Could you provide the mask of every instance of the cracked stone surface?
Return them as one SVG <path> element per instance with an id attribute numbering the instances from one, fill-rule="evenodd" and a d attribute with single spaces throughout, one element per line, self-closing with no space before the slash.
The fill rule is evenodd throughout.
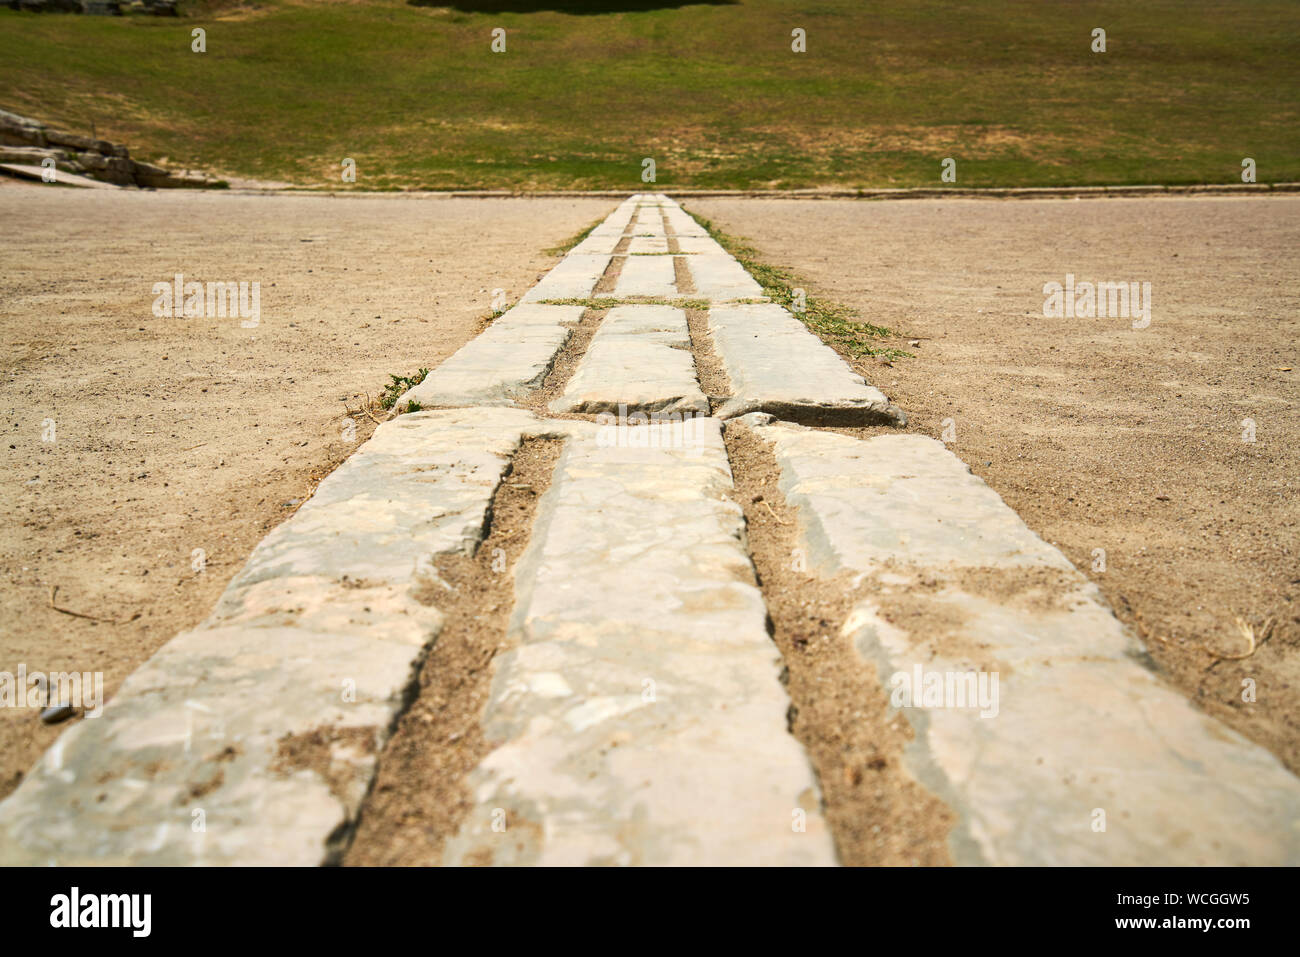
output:
<path id="1" fill-rule="evenodd" d="M 835 856 L 808 756 L 787 729 L 787 700 L 733 489 L 721 427 L 749 428 L 771 445 L 811 575 L 849 580 L 856 599 L 842 632 L 894 693 L 902 675 L 951 683 L 997 677 L 995 697 L 899 708 L 917 733 L 904 755 L 906 770 L 957 813 L 949 851 L 961 865 L 1294 864 L 1300 861 L 1300 784 L 1273 756 L 1201 713 L 1147 667 L 1145 655 L 1088 581 L 937 441 L 910 434 L 853 437 L 806 427 L 906 422 L 904 416 L 783 307 L 761 302 L 761 286 L 665 194 L 631 195 L 510 309 L 398 401 L 430 408 L 388 421 L 259 545 L 203 624 L 174 638 L 124 683 L 101 716 L 70 726 L 0 809 L 0 864 L 323 864 L 345 845 L 394 719 L 407 705 L 417 667 L 444 625 L 437 556 L 469 553 L 484 536 L 492 497 L 524 437 L 565 439 L 553 482 L 539 502 L 530 542 L 516 566 L 507 650 L 496 656 L 483 729 L 493 748 L 468 779 L 475 805 L 444 849 L 444 864 L 834 864 Z M 632 426 L 543 418 L 518 407 L 543 384 L 582 316 L 583 306 L 542 306 L 540 299 L 589 298 L 612 261 L 622 266 L 613 296 L 678 297 L 670 231 L 707 310 L 707 330 L 731 388 L 715 418 Z M 610 308 L 550 412 L 616 412 L 706 413 L 682 309 L 650 304 Z"/>
<path id="2" fill-rule="evenodd" d="M 752 417 L 744 421 L 774 448 L 787 501 L 797 509 L 800 534 L 811 562 L 827 574 L 847 570 L 875 578 L 880 592 L 856 605 L 843 629 L 893 692 L 903 684 L 898 675 L 992 672 L 999 677 L 996 709 L 944 706 L 901 708 L 917 732 L 905 760 L 915 777 L 948 803 L 960 817 L 949 844 L 959 864 L 1038 865 L 1251 865 L 1296 863 L 1300 858 L 1300 784 L 1275 757 L 1201 712 L 1144 666 L 1142 649 L 1104 604 L 1098 591 L 1055 549 L 1038 539 L 999 497 L 938 441 L 917 435 L 884 435 L 863 440 Z M 1030 589 L 1018 577 L 1029 569 L 1047 573 Z M 906 594 L 908 614 L 890 613 L 899 594 Z M 992 588 L 971 584 L 980 579 L 1001 584 Z M 1098 811 L 1104 813 L 1104 832 L 1096 829 Z"/>
<path id="3" fill-rule="evenodd" d="M 763 289 L 732 256 L 727 254 L 701 253 L 687 258 L 686 262 L 699 297 L 712 300 L 764 298 Z"/>
<path id="4" fill-rule="evenodd" d="M 550 404 L 553 412 L 603 412 L 636 411 L 676 413 L 685 412 L 708 415 L 708 404 L 696 379 L 685 312 L 678 308 L 655 305 L 613 307 L 598 327 L 587 351 L 561 397 Z"/>
<path id="5" fill-rule="evenodd" d="M 556 299 L 585 298 L 589 297 L 612 259 L 609 254 L 570 253 L 521 298 L 523 303 L 530 303 Z"/>
<path id="6" fill-rule="evenodd" d="M 477 409 L 412 413 L 378 427 L 371 439 L 322 483 L 313 497 L 259 545 L 207 621 L 173 639 L 126 680 L 99 718 L 84 720 L 66 731 L 0 809 L 0 864 L 192 864 L 315 865 L 327 860 L 332 836 L 354 816 L 368 788 L 375 762 L 424 650 L 442 628 L 435 555 L 464 552 L 479 541 L 492 495 L 522 435 L 555 432 L 555 427 L 520 409 Z M 285 766 L 278 756 L 282 739 L 323 731 L 319 762 L 309 767 Z M 196 810 L 203 813 L 205 830 L 192 830 Z"/>
<path id="7" fill-rule="evenodd" d="M 669 252 L 667 236 L 637 236 L 631 239 L 627 250 L 629 254 L 661 254 Z"/>
<path id="8" fill-rule="evenodd" d="M 716 352 L 730 381 L 731 397 L 718 411 L 719 418 L 730 418 L 758 411 L 799 423 L 842 426 L 905 421 L 905 416 L 877 389 L 869 385 L 794 316 L 777 304 L 714 305 L 708 312 L 708 325 Z"/>
<path id="9" fill-rule="evenodd" d="M 722 246 L 708 236 L 686 236 L 678 235 L 677 241 L 680 252 L 690 254 L 728 255 Z"/>
<path id="10" fill-rule="evenodd" d="M 632 224 L 632 231 L 635 236 L 661 236 L 666 235 L 660 207 L 656 206 L 641 206 L 638 210 Z"/>
<path id="11" fill-rule="evenodd" d="M 685 237 L 708 238 L 707 230 L 692 217 L 675 204 L 664 209 L 664 214 L 669 225 L 678 237 Z"/>
<path id="12" fill-rule="evenodd" d="M 673 256 L 628 256 L 623 261 L 623 265 L 612 293 L 606 294 L 617 298 L 628 297 L 646 297 L 669 298 L 678 296 Z"/>
<path id="13" fill-rule="evenodd" d="M 489 859 L 504 864 L 789 865 L 833 864 L 834 856 L 808 760 L 786 728 L 787 698 L 777 678 L 780 659 L 765 630 L 765 609 L 744 544 L 741 510 L 722 496 L 732 482 L 716 419 L 697 419 L 685 424 L 639 426 L 621 431 L 635 447 L 582 438 L 567 445 L 551 487 L 541 500 L 533 539 L 516 572 L 517 601 L 510 627 L 521 644 L 499 658 L 484 721 L 485 736 L 501 743 L 470 777 L 476 808 L 446 848 L 444 864 Z M 508 830 L 493 831 L 492 810 L 503 809 Z M 799 810 L 807 814 L 807 831 L 797 832 L 791 822 Z"/>
<path id="14" fill-rule="evenodd" d="M 613 231 L 600 232 L 594 231 L 585 238 L 569 252 L 573 255 L 612 255 L 623 237 L 623 232 L 621 228 L 617 232 Z"/>
<path id="15" fill-rule="evenodd" d="M 477 405 L 519 405 L 518 400 L 540 386 L 553 365 L 556 356 L 569 340 L 583 312 L 582 307 L 527 304 L 514 307 L 499 317 L 481 334 L 467 343 L 400 398 L 396 406 L 403 410 L 412 402 L 431 408 Z"/>

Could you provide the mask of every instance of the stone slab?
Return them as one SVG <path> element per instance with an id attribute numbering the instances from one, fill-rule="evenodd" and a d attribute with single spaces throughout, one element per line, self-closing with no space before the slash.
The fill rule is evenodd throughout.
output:
<path id="1" fill-rule="evenodd" d="M 476 405 L 517 405 L 522 398 L 539 387 L 552 367 L 556 356 L 572 335 L 573 326 L 581 319 L 583 307 L 524 304 L 512 308 L 492 322 L 484 332 L 470 341 L 398 399 L 397 407 L 404 410 L 413 400 L 425 408 L 454 407 Z"/>
<path id="2" fill-rule="evenodd" d="M 809 562 L 825 570 L 875 567 L 905 554 L 909 563 L 930 567 L 957 565 L 989 568 L 1050 567 L 1073 574 L 1075 568 L 1059 551 L 1040 539 L 1002 499 L 956 457 L 945 453 L 942 445 L 915 435 L 890 436 L 871 444 L 845 440 L 812 429 L 763 430 L 762 436 L 779 435 L 781 457 L 795 505 L 807 505 L 818 520 L 808 525 Z M 859 458 L 869 470 L 870 479 L 845 480 Z M 833 539 L 820 533 L 824 529 L 852 529 L 852 534 L 836 535 Z M 801 496 L 815 492 L 815 503 Z"/>
<path id="3" fill-rule="evenodd" d="M 492 494 L 523 434 L 552 434 L 558 428 L 522 410 L 486 409 L 410 413 L 380 426 L 369 441 L 321 483 L 313 497 L 259 545 L 205 623 L 174 638 L 126 680 L 98 718 L 86 718 L 66 730 L 0 809 L 0 865 L 317 865 L 329 859 L 333 842 L 358 812 L 392 721 L 404 705 L 421 656 L 442 628 L 441 596 L 447 594 L 432 563 L 436 555 L 468 551 L 480 540 Z M 289 735 L 324 734 L 317 763 L 294 767 L 280 761 L 279 743 Z"/>
<path id="4" fill-rule="evenodd" d="M 1098 591 L 1058 551 L 1036 537 L 1005 504 L 938 441 L 915 435 L 885 435 L 863 440 L 747 418 L 774 449 L 787 502 L 797 510 L 799 532 L 813 567 L 826 574 L 847 571 L 875 577 L 876 586 L 854 608 L 844 629 L 893 695 L 920 676 L 979 673 L 998 678 L 995 708 L 955 707 L 937 697 L 928 707 L 899 707 L 917 732 L 904 760 L 912 774 L 958 813 L 949 848 L 959 864 L 1029 865 L 1294 865 L 1300 863 L 1300 783 L 1274 756 L 1203 713 L 1144 666 L 1145 653 L 1105 605 Z M 901 594 L 908 614 L 889 613 Z"/>
<path id="5" fill-rule="evenodd" d="M 603 275 L 611 259 L 610 254 L 577 254 L 572 251 L 521 298 L 521 303 L 532 303 L 554 299 L 588 298 Z"/>
<path id="6" fill-rule="evenodd" d="M 47 184 L 96 189 L 120 189 L 125 187 L 62 170 L 57 170 L 55 184 Z M 10 163 L 0 163 L 0 173 L 6 173 L 22 179 L 44 182 L 45 166 Z"/>
<path id="7" fill-rule="evenodd" d="M 597 237 L 602 238 L 613 236 L 621 238 L 631 223 L 637 208 L 636 203 L 630 199 L 620 204 L 616 209 L 592 230 L 588 238 Z M 603 248 L 584 249 L 583 252 L 603 252 Z M 571 252 L 577 252 L 579 247 L 575 247 Z"/>
<path id="8" fill-rule="evenodd" d="M 660 207 L 655 206 L 639 208 L 633 222 L 631 231 L 634 235 L 643 236 L 647 235 L 658 236 L 666 236 L 663 218 Z"/>
<path id="9" fill-rule="evenodd" d="M 778 679 L 779 656 L 766 631 L 764 605 L 744 546 L 742 514 L 724 495 L 732 483 L 716 419 L 695 419 L 687 424 L 637 426 L 626 430 L 647 445 L 635 448 L 574 439 L 565 447 L 552 485 L 541 501 L 532 542 L 516 568 L 516 604 L 510 627 L 519 647 L 498 656 L 484 720 L 485 737 L 498 744 L 469 778 L 474 806 L 445 851 L 444 863 L 704 865 L 815 865 L 835 863 L 808 757 L 786 728 L 787 698 Z M 807 830 L 793 826 L 802 811 Z"/>
<path id="10" fill-rule="evenodd" d="M 668 225 L 678 237 L 708 237 L 707 230 L 692 217 L 678 206 L 664 209 Z"/>
<path id="11" fill-rule="evenodd" d="M 709 236 L 684 236 L 678 235 L 677 242 L 679 251 L 688 254 L 701 254 L 721 256 L 727 256 L 725 249 Z"/>
<path id="12" fill-rule="evenodd" d="M 708 415 L 708 404 L 696 379 L 685 312 L 680 309 L 661 305 L 634 305 L 611 308 L 599 326 L 562 396 L 550 405 L 553 412 L 689 412 Z"/>
<path id="13" fill-rule="evenodd" d="M 637 236 L 631 239 L 627 250 L 628 254 L 663 254 L 668 252 L 668 241 L 666 236 Z"/>
<path id="14" fill-rule="evenodd" d="M 672 298 L 678 296 L 673 256 L 630 256 L 625 258 L 612 293 L 602 294 L 613 298 L 642 297 Z"/>
<path id="15" fill-rule="evenodd" d="M 617 231 L 592 232 L 572 249 L 569 253 L 577 255 L 612 255 L 623 238 L 623 233 L 621 229 Z"/>
<path id="16" fill-rule="evenodd" d="M 686 262 L 696 290 L 695 296 L 713 301 L 724 301 L 734 299 L 765 298 L 762 287 L 745 270 L 737 260 L 727 254 L 718 255 L 706 253 L 689 257 Z"/>
<path id="17" fill-rule="evenodd" d="M 730 382 L 730 399 L 717 411 L 720 418 L 731 418 L 757 410 L 795 422 L 820 425 L 852 425 L 906 422 L 905 416 L 878 390 L 868 384 L 789 312 L 777 304 L 745 304 L 710 308 L 707 316 L 714 347 Z"/>

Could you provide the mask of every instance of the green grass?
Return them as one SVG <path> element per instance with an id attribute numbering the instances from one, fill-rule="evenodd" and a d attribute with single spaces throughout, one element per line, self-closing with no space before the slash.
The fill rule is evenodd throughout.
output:
<path id="1" fill-rule="evenodd" d="M 699 5 L 583 15 L 560 12 L 468 12 L 492 3 L 420 8 L 398 0 L 316 3 L 309 0 L 257 0 L 256 6 L 228 7 L 225 0 L 182 1 L 182 18 L 33 15 L 0 8 L 0 106 L 68 128 L 127 143 L 140 158 L 232 176 L 285 180 L 313 189 L 641 188 L 641 159 L 655 158 L 658 190 L 694 188 L 939 186 L 942 158 L 957 160 L 957 187 L 1239 182 L 1242 157 L 1255 158 L 1261 183 L 1300 179 L 1300 5 L 1291 0 L 1091 0 L 1074 4 L 1049 0 L 813 0 L 797 5 L 775 0 Z M 1090 31 L 1107 29 L 1108 53 L 1090 52 Z M 507 29 L 508 52 L 490 52 L 491 29 Z M 790 52 L 793 27 L 807 30 L 808 53 Z M 190 30 L 207 30 L 207 53 L 190 52 Z M 356 185 L 340 181 L 345 156 L 357 162 Z"/>
<path id="2" fill-rule="evenodd" d="M 378 395 L 378 404 L 381 410 L 389 410 L 405 392 L 422 382 L 429 372 L 428 368 L 420 368 L 417 373 L 411 376 L 401 376 L 390 374 L 390 381 Z M 419 403 L 413 401 L 407 404 L 406 412 L 419 411 L 421 407 Z"/>
<path id="3" fill-rule="evenodd" d="M 888 360 L 913 357 L 912 353 L 897 348 L 877 345 L 881 339 L 897 338 L 896 333 L 885 327 L 861 321 L 849 307 L 806 294 L 804 281 L 787 268 L 768 264 L 760 260 L 756 250 L 739 239 L 723 232 L 710 221 L 696 213 L 692 213 L 693 218 L 754 277 L 771 300 L 787 308 L 825 342 L 842 353 L 854 357 L 880 357 Z M 803 309 L 798 308 L 796 290 L 804 290 Z"/>
<path id="4" fill-rule="evenodd" d="M 553 256 L 562 256 L 566 254 L 589 236 L 589 234 L 604 220 L 597 220 L 578 233 L 556 246 L 545 250 L 546 254 Z"/>

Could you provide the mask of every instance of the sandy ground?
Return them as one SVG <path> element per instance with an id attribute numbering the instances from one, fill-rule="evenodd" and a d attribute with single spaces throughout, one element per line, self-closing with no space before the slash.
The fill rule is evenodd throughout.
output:
<path id="1" fill-rule="evenodd" d="M 915 358 L 862 366 L 862 371 L 911 416 L 910 429 L 939 438 L 950 424 L 951 448 L 1039 533 L 1096 582 L 1122 619 L 1136 629 L 1167 678 L 1205 708 L 1300 770 L 1300 360 L 1300 277 L 1293 256 L 1300 243 L 1300 197 L 1029 200 L 871 201 L 693 200 L 685 205 L 757 247 L 768 262 L 790 266 L 807 279 L 808 292 L 853 306 L 864 319 L 919 341 Z M 1079 280 L 1152 283 L 1150 327 L 1134 330 L 1129 319 L 1043 318 L 1043 283 L 1064 281 L 1068 272 Z M 1243 441 L 1245 418 L 1253 420 L 1255 442 Z"/>
<path id="2" fill-rule="evenodd" d="M 1 403 L 7 415 L 0 543 L 0 671 L 103 671 L 107 693 L 173 634 L 200 621 L 258 541 L 371 432 L 373 422 L 348 416 L 392 374 L 434 366 L 480 329 L 495 287 L 516 299 L 554 260 L 542 252 L 609 212 L 613 200 L 451 200 L 78 191 L 0 182 L 0 327 L 5 343 Z M 1288 257 L 1300 240 L 1300 198 L 1209 198 L 1071 201 L 832 201 L 694 200 L 687 205 L 807 277 L 809 291 L 854 306 L 863 318 L 898 330 L 917 358 L 861 367 L 912 417 L 908 428 L 939 437 L 951 426 L 951 447 L 1042 535 L 1096 581 L 1175 686 L 1300 769 L 1300 574 L 1297 493 L 1296 309 L 1300 280 Z M 822 774 L 843 858 L 850 863 L 941 863 L 946 822 L 942 809 L 895 774 L 902 741 L 868 675 L 835 646 L 813 643 L 844 598 L 828 591 L 815 606 L 785 602 L 774 555 L 788 552 L 762 510 L 746 507 L 793 699 L 792 725 Z M 1068 273 L 1087 280 L 1152 282 L 1152 324 L 1135 330 L 1128 319 L 1044 319 L 1041 286 Z M 155 318 L 152 287 L 179 272 L 199 281 L 261 281 L 261 323 L 250 330 L 231 318 Z M 8 792 L 57 733 L 25 709 L 0 708 L 0 796 Z M 413 736 L 408 750 L 425 783 L 394 768 L 376 790 L 399 813 L 421 792 L 452 813 L 456 801 L 427 783 L 446 771 Z M 351 861 L 437 859 L 398 827 L 382 842 L 358 842 Z M 772 498 L 771 476 L 755 467 L 741 476 L 741 504 Z M 442 649 L 453 661 L 481 651 L 471 635 Z M 419 732 L 431 717 L 415 708 L 406 723 Z M 426 668 L 425 691 L 449 694 Z M 1255 421 L 1255 443 L 1241 441 L 1245 418 Z M 837 695 L 824 694 L 825 676 L 836 675 Z"/>
<path id="3" fill-rule="evenodd" d="M 480 329 L 496 287 L 516 299 L 556 260 L 543 252 L 610 212 L 611 200 L 474 200 L 246 196 L 214 193 L 85 191 L 0 180 L 0 336 L 3 340 L 4 461 L 0 497 L 4 520 L 0 540 L 0 671 L 103 671 L 106 695 L 172 635 L 201 621 L 257 542 L 374 428 L 363 415 L 350 435 L 348 414 L 396 374 L 436 365 Z M 152 288 L 181 272 L 188 280 L 261 282 L 261 323 L 249 329 L 233 318 L 156 318 Z M 8 793 L 64 726 L 45 727 L 29 709 L 0 708 L 0 797 Z M 51 585 L 59 607 L 105 620 L 76 617 L 50 608 Z M 195 571 L 196 549 L 204 551 L 203 571 Z"/>
<path id="4" fill-rule="evenodd" d="M 537 506 L 550 483 L 565 442 L 556 438 L 525 438 L 511 458 L 510 469 L 492 497 L 489 531 L 472 556 L 445 555 L 436 560 L 439 577 L 450 585 L 454 597 L 444 609 L 447 623 L 420 669 L 416 698 L 400 718 L 381 755 L 377 774 L 342 862 L 350 866 L 438 865 L 446 844 L 478 805 L 467 782 L 471 774 L 491 752 L 495 743 L 485 737 L 481 721 L 491 693 L 496 656 L 517 646 L 517 636 L 508 631 L 514 596 L 514 575 L 500 570 L 516 568 L 530 540 Z"/>

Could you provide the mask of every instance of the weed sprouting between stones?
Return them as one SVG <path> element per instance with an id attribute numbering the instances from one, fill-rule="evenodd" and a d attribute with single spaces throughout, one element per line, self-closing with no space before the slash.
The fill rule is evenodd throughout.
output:
<path id="1" fill-rule="evenodd" d="M 379 407 L 384 410 L 390 410 L 401 396 L 407 391 L 422 382 L 429 372 L 428 368 L 421 368 L 412 376 L 401 376 L 390 374 L 391 382 L 385 386 L 378 399 Z M 421 407 L 419 403 L 412 401 L 408 405 L 405 411 L 410 412 L 419 411 Z"/>
<path id="2" fill-rule="evenodd" d="M 789 310 L 824 341 L 856 357 L 878 357 L 888 360 L 913 357 L 912 353 L 897 348 L 873 346 L 868 340 L 892 339 L 896 334 L 890 329 L 859 320 L 849 307 L 805 295 L 802 309 L 796 308 L 796 289 L 802 289 L 803 282 L 788 269 L 759 261 L 757 251 L 740 240 L 725 233 L 705 218 L 693 212 L 692 217 L 759 282 L 768 298 Z"/>
<path id="3" fill-rule="evenodd" d="M 581 231 L 560 244 L 554 247 L 545 250 L 546 254 L 553 256 L 560 256 L 566 254 L 589 236 L 592 231 L 604 221 L 603 218 L 595 221 Z"/>

